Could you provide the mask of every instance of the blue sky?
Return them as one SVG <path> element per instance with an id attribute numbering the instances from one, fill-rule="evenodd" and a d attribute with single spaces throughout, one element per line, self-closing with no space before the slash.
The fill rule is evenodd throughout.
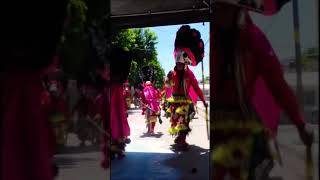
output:
<path id="1" fill-rule="evenodd" d="M 294 57 L 295 47 L 294 49 L 293 30 L 292 5 L 289 1 L 278 14 L 270 17 L 252 13 L 251 16 L 254 21 L 266 35 L 280 60 L 284 58 Z M 306 1 L 299 1 L 300 21 L 300 37 L 302 50 L 311 47 L 318 47 L 318 29 L 317 24 L 318 20 L 317 16 L 318 16 L 316 0 L 308 0 Z M 167 26 L 153 27 L 150 29 L 158 35 L 158 43 L 156 46 L 158 53 L 158 59 L 160 62 L 166 73 L 174 67 L 174 61 L 173 54 L 175 35 L 181 25 L 176 25 L 172 26 Z M 192 27 L 200 31 L 204 44 L 209 40 L 209 23 L 197 23 L 195 24 L 188 24 Z M 205 76 L 209 76 L 209 42 L 205 45 L 204 70 Z M 191 67 L 197 78 L 197 79 L 201 79 L 201 63 L 196 67 Z"/>

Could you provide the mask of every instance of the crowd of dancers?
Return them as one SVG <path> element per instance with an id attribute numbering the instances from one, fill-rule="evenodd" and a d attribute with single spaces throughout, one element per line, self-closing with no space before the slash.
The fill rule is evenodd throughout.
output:
<path id="1" fill-rule="evenodd" d="M 54 155 L 68 142 L 68 132 L 75 132 L 80 140 L 79 146 L 85 146 L 88 139 L 93 144 L 101 144 L 103 158 L 100 165 L 104 168 L 109 168 L 112 157 L 125 158 L 125 147 L 130 141 L 130 128 L 128 122 L 127 106 L 125 97 L 127 93 L 124 84 L 128 78 L 131 62 L 133 58 L 132 53 L 113 45 L 110 49 L 110 54 L 106 55 L 107 61 L 95 67 L 95 80 L 67 81 L 61 76 L 62 72 L 59 68 L 59 55 L 52 58 L 56 53 L 62 30 L 67 21 L 66 14 L 67 1 L 46 1 L 46 5 L 39 8 L 37 3 L 27 2 L 6 4 L 6 9 L 11 10 L 10 19 L 4 19 L 1 37 L 2 49 L 2 59 L 0 69 L 0 118 L 1 164 L 0 179 L 11 180 L 53 180 L 57 168 L 53 163 Z M 223 180 L 227 174 L 238 180 L 256 179 L 260 180 L 268 175 L 273 165 L 273 159 L 267 140 L 274 139 L 279 122 L 279 108 L 287 114 L 297 128 L 300 138 L 310 151 L 313 140 L 312 131 L 308 128 L 293 91 L 285 81 L 279 60 L 263 32 L 253 23 L 247 10 L 224 2 L 217 2 L 212 14 L 213 26 L 210 36 L 210 49 L 213 77 L 210 77 L 211 92 L 210 97 L 215 101 L 211 103 L 211 134 L 210 142 L 213 180 Z M 142 87 L 140 95 L 142 112 L 146 117 L 147 132 L 153 134 L 160 114 L 160 98 L 165 98 L 163 108 L 170 120 L 169 134 L 175 136 L 174 143 L 184 150 L 189 146 L 185 139 L 191 130 L 189 125 L 194 115 L 194 103 L 199 97 L 206 108 L 208 106 L 193 73 L 188 66 L 195 66 L 204 59 L 204 46 L 199 31 L 183 25 L 177 32 L 174 47 L 175 68 L 167 74 L 164 91 L 158 91 L 155 87 L 154 73 L 151 67 L 142 68 Z M 78 100 L 68 100 L 73 88 L 80 93 Z M 28 22 L 27 27 L 23 22 Z"/>

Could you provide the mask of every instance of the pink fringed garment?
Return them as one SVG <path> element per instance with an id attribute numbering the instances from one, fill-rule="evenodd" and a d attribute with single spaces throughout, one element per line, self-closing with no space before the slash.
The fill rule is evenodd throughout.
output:
<path id="1" fill-rule="evenodd" d="M 274 137 L 276 136 L 279 123 L 281 110 L 274 100 L 273 97 L 270 93 L 270 92 L 266 86 L 265 83 L 263 79 L 259 77 L 256 81 L 255 88 L 255 93 L 253 97 L 252 98 L 252 103 L 255 108 L 256 111 L 259 115 L 261 119 L 264 126 L 270 130 L 272 136 Z"/>
<path id="2" fill-rule="evenodd" d="M 146 85 L 144 89 L 143 90 L 144 95 L 145 99 L 146 102 L 150 109 L 155 113 L 159 112 L 160 110 L 160 103 L 158 99 L 158 91 L 151 85 Z"/>
<path id="3" fill-rule="evenodd" d="M 298 103 L 294 94 L 284 78 L 283 73 L 282 67 L 270 43 L 262 31 L 258 27 L 254 25 L 249 16 L 247 15 L 248 30 L 247 32 L 249 36 L 249 41 L 253 50 L 253 56 L 252 57 L 256 59 L 257 64 L 256 64 L 258 72 L 255 79 L 255 84 L 253 84 L 253 92 L 251 98 L 251 102 L 261 119 L 264 126 L 270 130 L 273 136 L 277 135 L 276 134 L 280 119 L 281 111 L 284 110 L 289 116 L 293 123 L 298 126 L 304 123 L 303 117 L 301 114 Z M 270 8 L 272 8 L 272 4 L 270 4 Z"/>
<path id="4" fill-rule="evenodd" d="M 170 98 L 172 95 L 172 88 L 171 87 L 167 87 L 166 90 L 166 98 Z"/>
<path id="5" fill-rule="evenodd" d="M 1 86 L 0 103 L 1 139 L 1 175 L 0 179 L 7 180 L 53 180 L 52 163 L 52 141 L 50 141 L 50 129 L 49 124 L 44 107 L 41 103 L 42 97 L 44 90 L 41 83 L 40 73 L 28 71 L 23 72 L 19 70 L 15 72 L 13 71 L 2 76 L 0 80 Z"/>
<path id="6" fill-rule="evenodd" d="M 193 104 L 196 105 L 198 100 L 198 96 L 196 92 L 195 91 L 192 86 L 191 86 L 189 90 L 189 96 L 192 100 Z"/>
<path id="7" fill-rule="evenodd" d="M 127 118 L 126 109 L 126 105 L 125 98 L 123 94 L 123 85 L 119 83 L 115 83 L 111 85 L 111 109 L 110 107 L 111 115 L 111 122 L 110 120 L 111 128 L 111 135 L 113 139 L 117 139 L 124 138 L 130 135 L 130 129 Z"/>

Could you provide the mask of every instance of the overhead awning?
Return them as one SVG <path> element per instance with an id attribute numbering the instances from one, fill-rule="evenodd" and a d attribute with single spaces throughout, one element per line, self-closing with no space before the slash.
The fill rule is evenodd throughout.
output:
<path id="1" fill-rule="evenodd" d="M 110 15 L 112 27 L 117 28 L 136 28 L 143 27 L 160 26 L 180 24 L 184 24 L 201 22 L 205 22 L 209 21 L 209 6 L 210 0 L 111 0 L 111 15 Z"/>
<path id="2" fill-rule="evenodd" d="M 170 25 L 183 24 L 202 22 L 208 22 L 210 15 L 210 6 L 215 2 L 223 2 L 231 4 L 267 15 L 272 15 L 277 13 L 289 0 L 111 0 L 111 9 L 110 20 L 112 28 L 133 28 L 146 27 Z"/>

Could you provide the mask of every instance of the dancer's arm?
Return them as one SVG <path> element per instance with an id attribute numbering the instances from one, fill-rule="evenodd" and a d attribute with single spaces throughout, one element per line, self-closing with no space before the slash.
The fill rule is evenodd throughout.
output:
<path id="1" fill-rule="evenodd" d="M 202 102 L 203 102 L 205 106 L 207 106 L 202 90 L 200 88 L 197 80 L 193 73 L 189 70 L 189 76 L 191 83 L 192 86 L 197 94 L 200 98 Z"/>
<path id="2" fill-rule="evenodd" d="M 259 57 L 258 64 L 259 71 L 262 76 L 275 99 L 279 106 L 281 106 L 284 111 L 288 114 L 290 118 L 297 127 L 302 127 L 305 123 L 300 109 L 294 93 L 285 80 L 283 71 L 280 63 L 271 46 L 264 35 L 261 35 L 260 39 L 260 43 L 255 43 L 262 47 L 256 47 L 258 53 L 256 57 Z"/>
<path id="3" fill-rule="evenodd" d="M 296 97 L 294 93 L 285 80 L 283 71 L 281 65 L 270 44 L 266 37 L 261 33 L 254 38 L 255 42 L 253 42 L 256 52 L 256 57 L 259 57 L 257 65 L 262 76 L 275 99 L 279 106 L 287 113 L 291 120 L 296 126 L 299 132 L 301 138 L 305 145 L 309 146 L 312 144 L 313 138 L 312 132 L 306 129 L 305 124 L 306 124 L 301 111 Z"/>

